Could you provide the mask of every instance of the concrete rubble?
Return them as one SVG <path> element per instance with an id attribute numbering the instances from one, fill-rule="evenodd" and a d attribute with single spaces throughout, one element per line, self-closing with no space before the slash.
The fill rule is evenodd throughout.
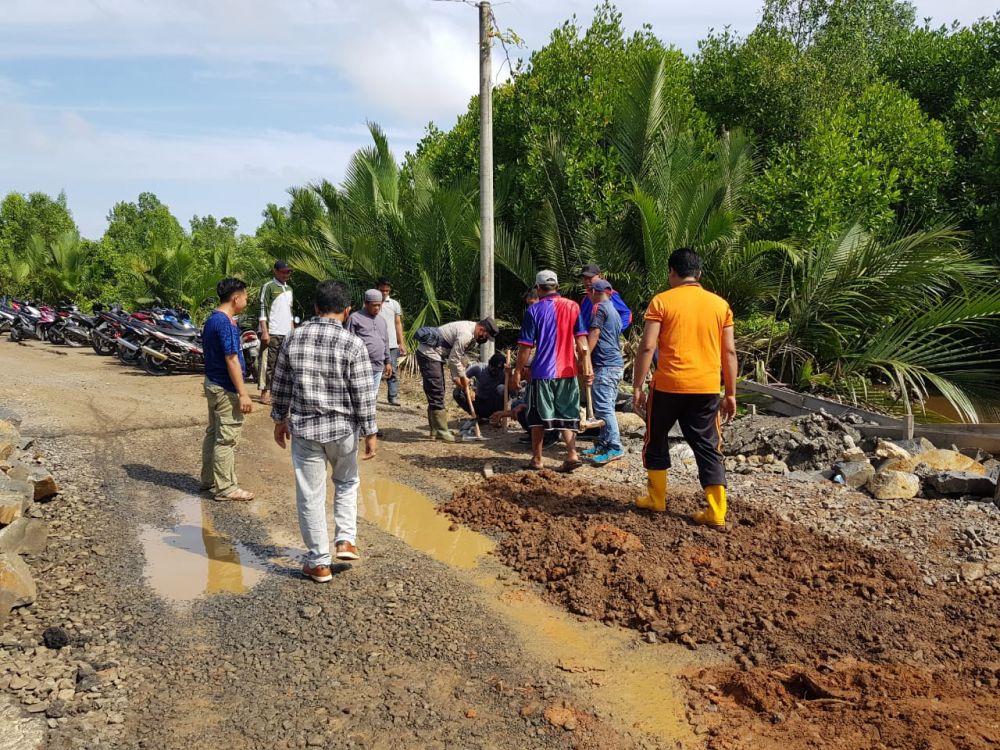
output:
<path id="1" fill-rule="evenodd" d="M 969 452 L 936 447 L 928 439 L 908 440 L 864 439 L 856 428 L 860 421 L 857 417 L 840 418 L 821 412 L 791 419 L 767 417 L 745 418 L 738 420 L 725 431 L 723 449 L 727 456 L 727 468 L 740 474 L 777 466 L 784 467 L 789 481 L 812 483 L 832 482 L 864 490 L 878 500 L 902 500 L 914 498 L 954 498 L 993 503 L 1000 470 L 1000 462 L 978 451 Z"/>
<path id="2" fill-rule="evenodd" d="M 3 409 L 0 417 L 0 469 L 0 623 L 5 622 L 13 608 L 31 605 L 35 600 L 37 592 L 30 568 L 21 555 L 38 555 L 44 552 L 48 535 L 47 522 L 31 516 L 33 503 L 53 499 L 58 493 L 58 487 L 50 472 L 39 463 L 39 458 L 29 452 L 32 441 L 21 436 L 19 431 L 20 419 L 11 410 Z"/>

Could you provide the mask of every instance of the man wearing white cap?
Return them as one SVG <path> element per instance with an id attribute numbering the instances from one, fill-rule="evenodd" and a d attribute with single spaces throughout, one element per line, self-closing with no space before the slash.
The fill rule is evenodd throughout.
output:
<path id="1" fill-rule="evenodd" d="M 560 296 L 557 276 L 553 271 L 545 270 L 536 274 L 536 287 L 539 297 L 538 302 L 528 307 L 525 313 L 518 341 L 519 347 L 517 370 L 523 380 L 529 380 L 527 423 L 531 431 L 533 457 L 527 468 L 537 470 L 542 468 L 542 452 L 545 431 L 561 430 L 567 447 L 567 456 L 561 470 L 567 473 L 581 466 L 576 448 L 576 432 L 579 427 L 580 392 L 577 376 L 581 370 L 586 377 L 592 375 L 588 344 L 588 333 L 581 320 L 579 304 Z M 535 355 L 529 367 L 528 362 L 534 349 Z"/>
<path id="2" fill-rule="evenodd" d="M 368 351 L 373 373 L 373 389 L 377 398 L 382 377 L 389 377 L 392 373 L 388 332 L 386 320 L 380 315 L 383 302 L 383 294 L 377 289 L 368 289 L 364 295 L 364 307 L 352 313 L 348 320 L 347 331 L 361 338 Z"/>

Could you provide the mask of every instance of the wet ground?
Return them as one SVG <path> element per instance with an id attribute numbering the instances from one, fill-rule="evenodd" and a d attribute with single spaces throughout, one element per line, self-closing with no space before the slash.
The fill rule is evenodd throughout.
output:
<path id="1" fill-rule="evenodd" d="M 0 653 L 18 661 L 14 676 L 52 673 L 59 659 L 78 681 L 87 663 L 110 678 L 31 725 L 46 730 L 46 747 L 248 748 L 303 747 L 888 748 L 984 748 L 1000 744 L 998 590 L 988 584 L 935 586 L 927 574 L 947 570 L 953 545 L 937 508 L 914 535 L 913 509 L 879 506 L 835 489 L 789 487 L 780 476 L 734 476 L 733 529 L 724 534 L 688 526 L 684 516 L 700 503 L 689 466 L 672 473 L 671 514 L 653 516 L 630 509 L 643 474 L 635 456 L 604 469 L 585 468 L 573 476 L 518 473 L 526 453 L 516 434 L 484 429 L 484 442 L 449 445 L 427 442 L 418 383 L 405 381 L 403 408 L 379 407 L 385 437 L 378 458 L 363 465 L 359 563 L 336 566 L 334 582 L 321 587 L 298 577 L 299 538 L 289 457 L 272 442 L 270 421 L 261 406 L 249 419 L 237 457 L 241 483 L 258 496 L 248 504 L 217 503 L 196 493 L 202 404 L 198 377 L 149 378 L 82 350 L 57 358 L 43 345 L 14 346 L 2 341 L 0 351 L 8 375 L 0 386 L 0 401 L 18 407 L 67 491 L 45 509 L 55 532 L 45 559 L 30 560 L 40 584 L 40 601 L 8 624 Z M 40 632 L 61 624 L 80 638 L 56 654 L 38 646 Z M 11 693 L 34 711 L 45 698 L 28 687 Z M 971 507 L 962 519 L 994 524 L 994 517 Z M 558 445 L 546 452 L 549 467 L 561 461 Z M 497 476 L 484 484 L 480 473 L 488 466 Z"/>
<path id="2" fill-rule="evenodd" d="M 18 409 L 65 491 L 43 509 L 54 530 L 44 559 L 29 559 L 39 581 L 39 602 L 15 615 L 5 628 L 2 655 L 11 658 L 14 694 L 45 732 L 44 747 L 255 748 L 300 747 L 683 747 L 694 738 L 682 711 L 684 690 L 677 673 L 691 661 L 686 650 L 666 644 L 653 653 L 631 633 L 577 618 L 550 604 L 493 557 L 494 540 L 458 525 L 435 510 L 442 497 L 430 468 L 400 457 L 393 443 L 418 439 L 417 407 L 405 407 L 384 427 L 390 435 L 376 461 L 366 465 L 360 499 L 362 560 L 337 567 L 333 583 L 319 586 L 298 576 L 299 541 L 289 458 L 270 439 L 270 421 L 261 409 L 250 416 L 238 454 L 241 483 L 259 495 L 251 504 L 216 503 L 197 494 L 196 479 L 202 403 L 198 378 L 151 379 L 83 351 L 70 351 L 55 370 L 52 355 L 42 346 L 5 347 L 0 356 L 17 364 L 0 389 L 0 400 Z M 31 675 L 56 670 L 78 692 L 57 708 Z M 41 632 L 49 626 L 65 626 L 73 642 L 56 653 L 41 646 Z M 84 666 L 110 678 L 83 693 Z M 630 679 L 627 689 L 611 689 L 622 676 Z"/>

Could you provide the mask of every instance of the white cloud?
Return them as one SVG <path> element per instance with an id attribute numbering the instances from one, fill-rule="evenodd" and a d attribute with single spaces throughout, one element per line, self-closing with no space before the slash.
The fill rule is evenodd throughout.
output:
<path id="1" fill-rule="evenodd" d="M 73 110 L 55 116 L 20 104 L 0 104 L 0 141 L 3 145 L 4 190 L 57 192 L 64 187 L 70 191 L 70 201 L 85 236 L 99 236 L 103 230 L 102 216 L 117 200 L 134 199 L 134 193 L 164 184 L 170 192 L 160 197 L 178 208 L 180 217 L 213 211 L 236 215 L 245 231 L 253 232 L 266 201 L 282 203 L 285 188 L 325 178 L 338 183 L 352 154 L 371 140 L 363 126 L 330 129 L 323 135 L 282 131 L 165 136 L 136 131 L 101 129 Z M 416 140 L 396 140 L 396 148 L 412 148 Z"/>

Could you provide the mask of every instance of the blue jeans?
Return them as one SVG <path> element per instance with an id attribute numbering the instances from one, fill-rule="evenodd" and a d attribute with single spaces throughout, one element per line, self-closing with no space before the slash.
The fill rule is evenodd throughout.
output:
<path id="1" fill-rule="evenodd" d="M 398 400 L 399 386 L 399 381 L 397 375 L 398 360 L 400 352 L 399 348 L 390 348 L 390 358 L 393 369 L 392 375 L 386 380 L 388 392 L 387 395 L 390 402 Z"/>
<path id="2" fill-rule="evenodd" d="M 618 425 L 615 413 L 615 407 L 619 386 L 623 376 L 623 367 L 595 367 L 594 372 L 594 379 L 591 389 L 594 416 L 599 419 L 603 419 L 605 424 L 600 433 L 598 443 L 606 448 L 622 450 Z"/>
<path id="3" fill-rule="evenodd" d="M 383 374 L 383 370 L 381 366 L 373 373 L 373 388 L 376 401 L 378 397 L 380 386 Z"/>

